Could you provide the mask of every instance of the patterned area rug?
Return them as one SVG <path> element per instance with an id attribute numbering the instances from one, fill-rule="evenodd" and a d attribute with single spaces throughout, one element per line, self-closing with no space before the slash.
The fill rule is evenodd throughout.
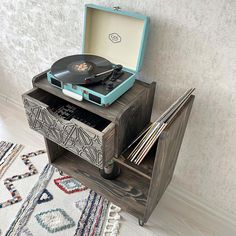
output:
<path id="1" fill-rule="evenodd" d="M 13 198 L 11 198 L 4 202 L 0 202 L 0 208 L 1 208 L 12 205 L 22 200 L 22 198 L 19 192 L 15 187 L 13 184 L 13 182 L 14 182 L 21 179 L 37 174 L 38 172 L 36 168 L 30 161 L 30 157 L 37 156 L 46 152 L 42 150 L 39 150 L 39 151 L 26 154 L 27 155 L 22 155 L 21 158 L 24 164 L 28 167 L 28 171 L 26 172 L 17 174 L 7 178 L 4 180 L 4 184 L 6 188 L 10 193 L 12 197 Z"/>
<path id="2" fill-rule="evenodd" d="M 23 148 L 23 146 L 21 145 L 16 144 L 8 142 L 2 141 L 0 143 L 0 180 L 8 168 L 18 155 Z"/>
<path id="3" fill-rule="evenodd" d="M 0 232 L 4 235 L 15 217 L 21 206 L 31 190 L 34 185 L 38 180 L 39 174 L 44 168 L 48 161 L 45 151 L 32 152 L 25 155 L 19 155 L 24 146 L 2 141 L 0 143 L 0 171 L 1 175 L 0 184 Z M 32 148 L 24 147 L 24 154 L 33 149 Z"/>
<path id="4" fill-rule="evenodd" d="M 35 185 L 26 199 L 13 222 L 7 231 L 6 236 L 13 235 L 29 236 L 46 235 L 52 234 L 57 236 L 62 235 L 93 236 L 107 235 L 106 236 L 118 235 L 120 214 L 119 216 L 120 208 L 110 203 L 105 199 L 76 180 L 68 176 L 61 176 L 58 170 L 51 165 L 47 165 L 44 169 Z"/>

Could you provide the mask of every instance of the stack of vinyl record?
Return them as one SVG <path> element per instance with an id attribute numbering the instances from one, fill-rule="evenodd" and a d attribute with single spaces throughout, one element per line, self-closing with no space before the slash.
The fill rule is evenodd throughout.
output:
<path id="1" fill-rule="evenodd" d="M 136 143 L 137 143 L 133 150 L 127 158 L 129 161 L 134 163 L 138 165 L 143 161 L 147 154 L 158 139 L 162 132 L 168 124 L 168 120 L 180 110 L 188 99 L 195 89 L 193 88 L 187 91 L 170 106 L 159 118 L 142 132 L 129 146 L 126 150 L 132 146 Z M 138 142 L 136 141 L 141 140 Z"/>

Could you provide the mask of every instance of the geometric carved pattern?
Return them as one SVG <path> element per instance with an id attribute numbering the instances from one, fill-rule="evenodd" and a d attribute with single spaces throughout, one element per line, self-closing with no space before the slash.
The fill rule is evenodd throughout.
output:
<path id="1" fill-rule="evenodd" d="M 43 105 L 39 102 L 30 100 L 25 97 L 24 96 L 23 101 L 29 125 L 33 129 L 37 131 L 49 139 L 55 142 L 89 162 L 94 165 L 101 169 L 103 168 L 103 164 L 102 143 L 101 138 L 97 135 L 69 121 L 64 120 L 61 118 L 52 115 L 48 109 Z"/>

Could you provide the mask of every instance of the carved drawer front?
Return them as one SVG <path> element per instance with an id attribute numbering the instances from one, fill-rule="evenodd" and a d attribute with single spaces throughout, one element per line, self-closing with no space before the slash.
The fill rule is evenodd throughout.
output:
<path id="1" fill-rule="evenodd" d="M 65 148 L 91 163 L 99 168 L 103 168 L 106 163 L 114 157 L 114 145 L 115 125 L 111 122 L 106 121 L 105 125 L 106 127 L 101 131 L 91 127 L 88 125 L 74 118 L 67 120 L 64 119 L 53 112 L 54 105 L 62 102 L 62 99 L 40 89 L 35 88 L 24 94 L 23 95 L 23 101 L 27 117 L 30 128 L 38 132 L 49 139 Z M 101 117 L 101 122 L 104 120 Z"/>

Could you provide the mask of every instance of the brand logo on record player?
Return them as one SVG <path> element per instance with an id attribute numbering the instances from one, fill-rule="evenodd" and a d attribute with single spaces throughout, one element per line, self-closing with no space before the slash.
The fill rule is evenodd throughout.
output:
<path id="1" fill-rule="evenodd" d="M 121 36 L 119 34 L 115 33 L 111 33 L 110 35 L 109 33 L 109 40 L 113 43 L 117 43 L 121 42 Z"/>

